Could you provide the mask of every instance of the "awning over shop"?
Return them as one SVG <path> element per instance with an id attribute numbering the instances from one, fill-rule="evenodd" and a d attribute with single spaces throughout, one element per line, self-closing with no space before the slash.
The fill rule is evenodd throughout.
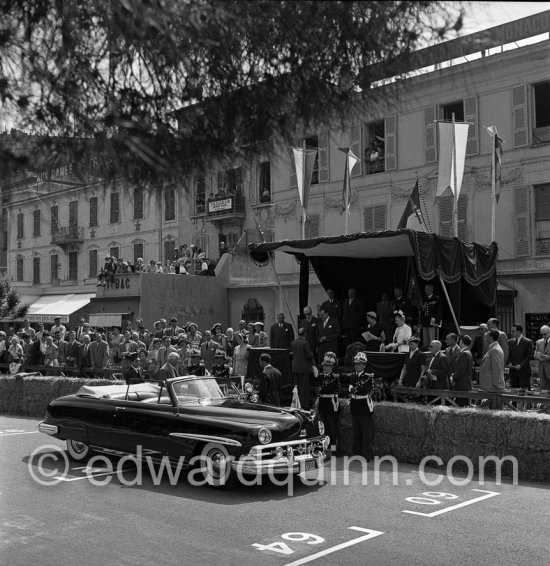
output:
<path id="1" fill-rule="evenodd" d="M 32 322 L 53 322 L 55 316 L 60 316 L 62 322 L 68 322 L 71 314 L 88 304 L 95 294 L 85 293 L 79 294 L 49 295 L 43 295 L 32 303 L 27 314 L 27 318 Z"/>

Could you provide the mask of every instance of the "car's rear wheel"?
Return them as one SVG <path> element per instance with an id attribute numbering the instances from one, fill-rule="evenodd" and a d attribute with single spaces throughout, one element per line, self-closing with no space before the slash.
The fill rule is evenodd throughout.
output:
<path id="1" fill-rule="evenodd" d="M 231 466 L 231 458 L 226 448 L 222 444 L 209 443 L 203 447 L 201 454 L 201 468 L 203 477 L 207 482 L 209 486 L 220 488 L 231 489 L 237 484 L 237 477 Z"/>
<path id="2" fill-rule="evenodd" d="M 70 439 L 67 439 L 66 442 L 67 447 L 67 451 L 70 457 L 75 461 L 79 462 L 84 461 L 90 458 L 91 454 L 90 447 L 86 444 L 82 442 Z"/>

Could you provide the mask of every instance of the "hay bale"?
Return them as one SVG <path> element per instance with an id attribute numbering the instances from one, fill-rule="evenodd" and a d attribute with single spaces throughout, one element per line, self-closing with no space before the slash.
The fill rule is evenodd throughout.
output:
<path id="1" fill-rule="evenodd" d="M 420 462 L 422 458 L 430 452 L 428 448 L 429 444 L 429 439 L 407 437 L 375 431 L 374 452 L 380 456 L 391 455 L 401 462 L 406 462 L 416 464 Z"/>
<path id="2" fill-rule="evenodd" d="M 519 450 L 511 451 L 510 455 L 516 457 L 518 461 L 518 477 L 521 479 L 540 482 L 550 483 L 550 451 L 545 452 L 534 450 Z"/>
<path id="3" fill-rule="evenodd" d="M 402 404 L 386 402 L 375 403 L 374 420 L 375 430 L 381 432 L 397 435 L 405 435 L 412 438 L 426 438 L 429 434 L 434 416 L 432 408 L 421 405 L 416 405 Z"/>
<path id="4" fill-rule="evenodd" d="M 509 451 L 514 452 L 518 450 L 532 450 L 550 453 L 550 415 L 535 413 L 525 413 L 519 412 L 499 411 L 500 418 L 509 424 L 506 428 L 507 440 L 507 447 Z"/>

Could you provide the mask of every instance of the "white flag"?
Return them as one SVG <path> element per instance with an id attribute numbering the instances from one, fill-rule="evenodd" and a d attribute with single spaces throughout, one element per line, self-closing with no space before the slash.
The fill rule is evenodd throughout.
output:
<path id="1" fill-rule="evenodd" d="M 314 165 L 317 154 L 317 150 L 312 150 L 300 148 L 293 148 L 294 159 L 296 171 L 298 189 L 300 201 L 303 208 L 307 210 L 308 197 Z M 305 168 L 305 176 L 304 173 L 304 166 Z"/>
<path id="2" fill-rule="evenodd" d="M 449 189 L 458 198 L 461 188 L 463 177 L 469 124 L 465 123 L 458 123 L 438 122 L 439 138 L 439 158 L 438 179 L 436 197 L 440 197 Z M 455 185 L 455 156 L 456 158 L 456 188 Z"/>

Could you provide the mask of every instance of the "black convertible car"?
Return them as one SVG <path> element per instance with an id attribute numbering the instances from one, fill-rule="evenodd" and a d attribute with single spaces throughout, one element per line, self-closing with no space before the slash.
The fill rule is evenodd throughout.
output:
<path id="1" fill-rule="evenodd" d="M 260 474 L 292 474 L 315 469 L 322 463 L 329 440 L 324 434 L 324 426 L 314 413 L 246 402 L 231 381 L 208 377 L 184 376 L 158 383 L 146 383 L 130 385 L 84 386 L 75 394 L 54 400 L 48 406 L 45 419 L 37 426 L 41 432 L 66 441 L 68 453 L 75 460 L 83 462 L 95 452 L 119 455 L 135 454 L 139 449 L 154 461 L 161 461 L 167 457 L 173 465 L 182 462 L 187 466 L 194 466 L 198 460 L 210 485 L 233 485 L 240 473 L 243 477 Z"/>

